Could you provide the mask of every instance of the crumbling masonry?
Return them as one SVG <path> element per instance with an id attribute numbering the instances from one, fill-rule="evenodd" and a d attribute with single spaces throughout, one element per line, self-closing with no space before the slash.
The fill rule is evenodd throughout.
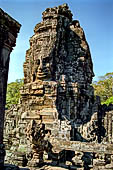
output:
<path id="1" fill-rule="evenodd" d="M 31 167 L 35 169 L 43 163 L 59 166 L 70 169 L 79 169 L 83 170 L 92 169 L 113 169 L 113 153 L 112 120 L 113 110 L 112 106 L 108 108 L 100 105 L 99 97 L 94 98 L 94 90 L 91 85 L 94 74 L 92 61 L 89 48 L 83 31 L 78 20 L 72 20 L 72 14 L 67 5 L 66 4 L 53 8 L 47 8 L 43 13 L 43 21 L 35 26 L 34 31 L 35 34 L 30 38 L 30 47 L 27 51 L 24 66 L 24 85 L 21 91 L 21 98 L 19 106 L 13 106 L 10 110 L 6 112 L 6 118 L 5 141 L 7 148 L 7 154 L 6 161 L 21 166 Z"/>
<path id="2" fill-rule="evenodd" d="M 9 66 L 10 54 L 12 50 L 15 45 L 17 36 L 18 31 L 19 33 L 20 27 L 21 25 L 7 14 L 0 8 L 0 169 L 2 170 L 4 165 L 4 161 L 5 151 L 3 142 L 3 138 L 4 120 L 5 111 L 6 93 L 7 86 L 8 72 Z"/>

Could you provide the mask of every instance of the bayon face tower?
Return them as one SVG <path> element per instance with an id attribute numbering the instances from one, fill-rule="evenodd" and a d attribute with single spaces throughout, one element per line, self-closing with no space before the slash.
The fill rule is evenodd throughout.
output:
<path id="1" fill-rule="evenodd" d="M 34 121 L 28 126 L 27 131 L 27 136 L 32 140 L 28 140 L 33 144 L 32 148 L 34 155 L 29 164 L 29 166 L 38 165 L 36 164 L 42 162 L 44 150 L 50 154 L 52 158 L 54 157 L 51 148 L 44 147 L 44 138 L 47 138 L 48 147 L 50 143 L 53 144 L 52 141 L 56 139 L 74 140 L 87 140 L 89 134 L 85 134 L 85 139 L 84 136 L 83 125 L 89 121 L 94 111 L 94 107 L 95 103 L 94 100 L 93 87 L 90 85 L 94 76 L 92 62 L 89 48 L 87 42 L 85 38 L 84 32 L 77 20 L 72 20 L 72 14 L 67 5 L 68 4 L 63 5 L 58 7 L 46 9 L 43 13 L 43 21 L 35 26 L 34 33 L 35 33 L 30 39 L 30 49 L 26 53 L 26 60 L 24 64 L 24 85 L 21 91 L 22 98 L 21 99 L 21 104 L 23 109 L 22 118 L 25 122 L 26 126 L 32 119 Z M 38 130 L 40 126 L 42 127 L 43 135 L 38 135 L 40 130 Z M 35 123 L 40 125 L 35 129 L 34 127 L 36 127 Z M 33 133 L 31 129 L 34 129 L 34 133 Z M 81 131 L 82 133 L 78 135 Z M 38 138 L 35 135 L 37 134 Z M 88 140 L 92 140 L 92 138 Z M 35 149 L 40 148 L 42 149 Z"/>
<path id="2" fill-rule="evenodd" d="M 80 166 L 83 167 L 83 163 L 87 167 L 91 164 L 92 166 L 92 160 L 97 158 L 101 153 L 101 147 L 96 144 L 95 148 L 92 144 L 93 142 L 98 144 L 103 141 L 112 143 L 111 133 L 112 132 L 106 129 L 112 129 L 112 123 L 110 120 L 108 126 L 107 121 L 107 115 L 105 118 L 105 112 L 103 113 L 98 98 L 95 99 L 93 87 L 91 85 L 94 74 L 92 61 L 88 44 L 83 30 L 80 26 L 79 21 L 72 19 L 72 14 L 67 4 L 66 4 L 52 8 L 47 8 L 43 13 L 43 21 L 35 26 L 34 30 L 34 34 L 30 39 L 30 48 L 27 50 L 24 65 L 24 85 L 21 90 L 21 98 L 20 103 L 16 108 L 12 108 L 9 112 L 6 113 L 6 123 L 9 128 L 6 128 L 6 136 L 12 137 L 10 140 L 6 138 L 6 143 L 13 143 L 12 146 L 8 144 L 8 148 L 9 152 L 17 150 L 13 158 L 14 163 L 20 162 L 17 165 L 23 165 L 36 166 L 44 161 L 48 161 L 48 159 L 54 160 L 58 162 L 62 161 L 68 152 L 66 152 L 65 148 L 71 148 L 71 150 L 76 150 L 79 152 L 75 156 L 72 154 L 74 158 L 73 160 L 76 165 L 78 156 L 81 161 Z M 21 151 L 23 151 L 21 157 L 22 162 L 19 160 Z M 26 157 L 27 152 L 29 156 L 31 151 L 32 156 Z M 108 138 L 105 137 L 105 133 L 109 134 Z M 23 154 L 27 160 L 28 161 L 23 160 Z M 105 153 L 107 149 L 103 146 Z M 58 153 L 62 148 L 63 152 Z M 81 143 L 76 143 L 75 141 L 79 141 Z M 81 142 L 87 142 L 85 145 Z M 89 151 L 86 146 L 90 147 Z M 95 152 L 97 156 L 93 156 Z M 10 160 L 10 156 L 6 158 Z M 88 144 L 89 141 L 92 145 Z M 112 118 L 112 113 L 110 113 L 110 114 Z M 25 137 L 27 132 L 27 138 Z M 100 150 L 96 149 L 100 147 Z"/>
<path id="3" fill-rule="evenodd" d="M 24 87 L 22 93 L 23 98 L 22 103 L 26 102 L 26 106 L 28 106 L 28 114 L 29 116 L 33 115 L 39 119 L 46 122 L 49 118 L 43 113 L 50 109 L 52 113 L 54 109 L 59 120 L 65 119 L 72 120 L 74 124 L 79 123 L 84 123 L 90 118 L 91 114 L 91 109 L 94 102 L 93 89 L 91 86 L 92 78 L 94 76 L 92 62 L 88 44 L 87 44 L 83 30 L 77 20 L 72 21 L 72 14 L 67 5 L 59 6 L 60 7 L 50 8 L 46 9 L 43 13 L 43 21 L 35 26 L 34 30 L 35 34 L 30 38 L 30 49 L 26 53 L 26 60 L 24 64 Z M 54 119 L 51 117 L 55 114 L 50 115 L 50 119 Z"/>

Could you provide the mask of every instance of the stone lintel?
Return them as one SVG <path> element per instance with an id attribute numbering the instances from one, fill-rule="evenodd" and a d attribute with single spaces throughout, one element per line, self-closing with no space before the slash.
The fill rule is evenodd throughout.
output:
<path id="1" fill-rule="evenodd" d="M 0 23 L 1 27 L 5 28 L 10 32 L 12 32 L 12 34 L 17 36 L 18 31 L 19 32 L 21 26 L 22 25 L 18 23 L 20 22 L 18 22 L 6 13 L 0 8 Z"/>
<path id="2" fill-rule="evenodd" d="M 54 140 L 53 144 L 52 142 L 53 150 L 59 149 L 60 150 L 66 149 L 64 150 L 71 150 L 81 152 L 85 152 L 100 153 L 111 154 L 112 156 L 113 152 L 113 144 L 107 144 L 91 143 L 86 142 L 74 141 L 66 141 L 61 139 L 61 141 L 59 138 L 59 141 Z"/>
<path id="3" fill-rule="evenodd" d="M 16 44 L 15 45 L 16 41 L 17 35 L 19 32 L 21 25 L 15 20 L 6 13 L 0 8 L 0 52 L 3 46 L 7 46 L 10 50 L 11 51 L 12 49 Z"/>

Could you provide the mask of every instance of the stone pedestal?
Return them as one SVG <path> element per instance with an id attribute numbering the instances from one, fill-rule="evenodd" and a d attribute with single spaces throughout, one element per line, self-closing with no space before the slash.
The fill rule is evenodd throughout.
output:
<path id="1" fill-rule="evenodd" d="M 7 14 L 1 9 L 0 10 L 0 168 L 2 168 L 4 163 L 5 150 L 4 147 L 3 142 L 3 138 L 4 120 L 5 111 L 6 97 L 6 92 L 7 86 L 8 72 L 9 66 L 10 54 L 14 46 L 15 46 L 17 34 L 19 31 L 21 25 Z"/>

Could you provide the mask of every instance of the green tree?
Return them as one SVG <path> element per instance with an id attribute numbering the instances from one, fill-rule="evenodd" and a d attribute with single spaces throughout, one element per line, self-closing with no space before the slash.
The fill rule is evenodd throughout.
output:
<path id="1" fill-rule="evenodd" d="M 7 87 L 6 102 L 6 108 L 11 108 L 9 107 L 13 104 L 18 104 L 20 97 L 20 89 L 23 85 L 23 79 L 18 79 L 14 82 L 9 83 Z"/>
<path id="2" fill-rule="evenodd" d="M 113 72 L 109 73 L 107 73 L 103 76 L 99 77 L 99 81 L 93 83 L 93 86 L 95 90 L 95 95 L 100 96 L 101 102 L 101 104 L 105 104 L 110 105 L 108 104 L 113 104 Z"/>

